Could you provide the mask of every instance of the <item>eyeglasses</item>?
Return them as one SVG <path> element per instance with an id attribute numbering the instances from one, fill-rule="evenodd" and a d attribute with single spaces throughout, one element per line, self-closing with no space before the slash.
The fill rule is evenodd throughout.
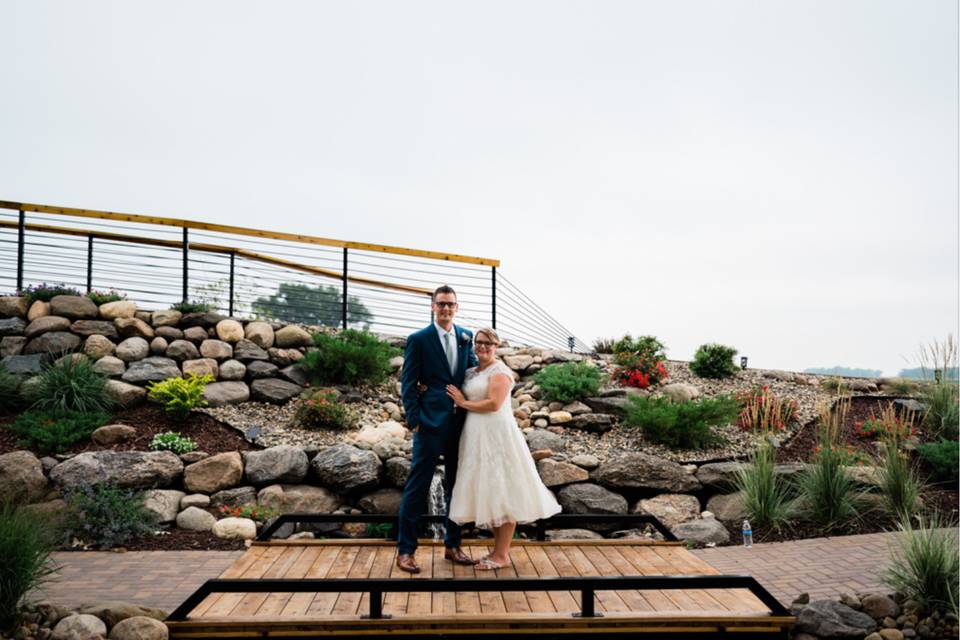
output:
<path id="1" fill-rule="evenodd" d="M 445 308 L 452 309 L 458 306 L 458 302 L 451 302 L 439 301 L 434 303 L 437 307 L 441 308 Z"/>
<path id="2" fill-rule="evenodd" d="M 475 343 L 476 348 L 478 348 L 485 347 L 483 348 L 491 347 L 495 346 L 495 343 L 489 341 L 483 340 L 476 340 Z"/>

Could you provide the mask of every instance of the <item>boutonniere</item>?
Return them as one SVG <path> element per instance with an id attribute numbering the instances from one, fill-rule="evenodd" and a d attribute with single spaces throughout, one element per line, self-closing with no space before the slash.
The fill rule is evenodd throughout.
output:
<path id="1" fill-rule="evenodd" d="M 459 338 L 460 346 L 462 347 L 470 344 L 471 340 L 469 336 L 465 333 L 461 333 Z"/>

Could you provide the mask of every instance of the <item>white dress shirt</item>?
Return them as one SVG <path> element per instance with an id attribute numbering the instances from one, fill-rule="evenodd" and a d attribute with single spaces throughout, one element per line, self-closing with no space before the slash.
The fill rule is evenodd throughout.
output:
<path id="1" fill-rule="evenodd" d="M 434 326 L 436 327 L 442 350 L 446 355 L 446 348 L 444 341 L 449 339 L 444 336 L 449 334 L 450 348 L 452 351 L 452 357 L 453 369 L 451 373 L 457 371 L 458 361 L 458 348 L 456 331 L 454 326 L 452 324 L 450 332 L 445 330 L 439 325 L 435 321 Z"/>

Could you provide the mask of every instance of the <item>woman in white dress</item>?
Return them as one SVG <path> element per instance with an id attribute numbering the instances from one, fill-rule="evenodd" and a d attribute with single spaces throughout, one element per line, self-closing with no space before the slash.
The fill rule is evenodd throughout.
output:
<path id="1" fill-rule="evenodd" d="M 540 478 L 524 437 L 515 420 L 509 398 L 514 382 L 512 370 L 495 357 L 499 338 L 495 330 L 487 328 L 476 331 L 475 350 L 480 365 L 467 371 L 462 392 L 453 385 L 448 386 L 448 394 L 457 406 L 468 411 L 459 446 L 459 465 L 450 503 L 448 517 L 458 523 L 474 522 L 476 526 L 493 530 L 495 544 L 492 552 L 476 563 L 476 568 L 482 570 L 497 569 L 510 564 L 509 549 L 517 523 L 527 523 L 549 517 L 561 511 L 561 507 Z"/>

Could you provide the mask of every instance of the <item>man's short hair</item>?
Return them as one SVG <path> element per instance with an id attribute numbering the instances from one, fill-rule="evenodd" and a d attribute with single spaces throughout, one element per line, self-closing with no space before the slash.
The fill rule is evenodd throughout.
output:
<path id="1" fill-rule="evenodd" d="M 438 295 L 441 294 L 453 294 L 456 298 L 456 292 L 451 286 L 447 285 L 442 285 L 433 292 L 432 298 L 432 302 L 435 303 Z"/>

